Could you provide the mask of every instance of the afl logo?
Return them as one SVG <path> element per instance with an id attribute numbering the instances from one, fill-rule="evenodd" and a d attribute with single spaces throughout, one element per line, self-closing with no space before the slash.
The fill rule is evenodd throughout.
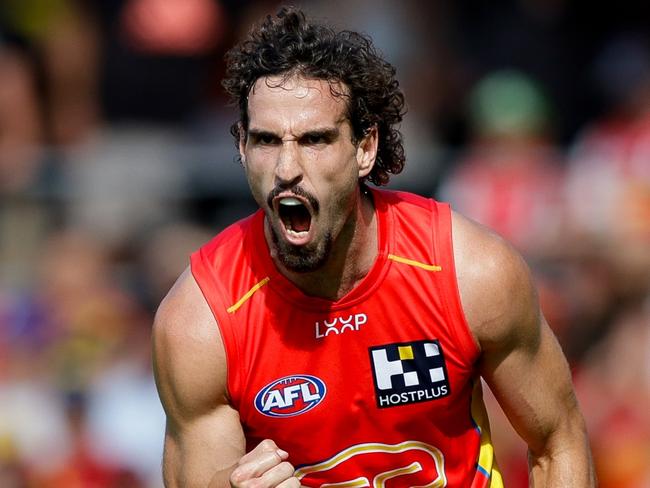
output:
<path id="1" fill-rule="evenodd" d="M 306 412 L 316 407 L 324 398 L 326 394 L 326 387 L 324 382 L 315 376 L 307 375 L 295 375 L 281 378 L 265 386 L 255 397 L 255 407 L 261 414 L 272 417 L 292 417 Z"/>

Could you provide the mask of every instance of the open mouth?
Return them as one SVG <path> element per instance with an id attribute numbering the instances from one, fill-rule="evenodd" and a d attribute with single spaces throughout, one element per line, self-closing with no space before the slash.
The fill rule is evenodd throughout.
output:
<path id="1" fill-rule="evenodd" d="M 278 214 L 288 234 L 294 237 L 306 237 L 310 230 L 312 217 L 310 212 L 306 205 L 300 199 L 293 197 L 284 197 L 279 199 L 278 204 Z"/>

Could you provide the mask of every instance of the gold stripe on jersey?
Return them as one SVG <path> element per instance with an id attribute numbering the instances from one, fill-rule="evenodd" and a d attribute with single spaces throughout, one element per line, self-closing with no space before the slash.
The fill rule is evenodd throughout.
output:
<path id="1" fill-rule="evenodd" d="M 438 477 L 425 486 L 431 488 L 441 488 L 447 486 L 447 480 L 444 468 L 444 456 L 440 450 L 423 442 L 410 440 L 393 445 L 373 442 L 354 445 L 347 448 L 328 459 L 316 464 L 303 466 L 295 471 L 294 476 L 301 479 L 310 474 L 327 471 L 343 463 L 356 456 L 375 453 L 382 454 L 394 454 L 397 462 L 401 461 L 400 454 L 411 450 L 420 451 L 429 455 L 435 465 L 434 474 Z M 376 476 L 374 486 L 378 488 L 384 488 L 387 480 L 395 477 L 417 472 L 423 469 L 419 462 L 410 465 L 381 473 Z M 371 486 L 367 477 L 363 476 L 349 481 L 319 485 L 323 487 L 354 488 L 363 486 L 367 487 Z M 363 481 L 364 485 L 358 484 Z"/>
<path id="2" fill-rule="evenodd" d="M 442 267 L 437 265 L 423 263 L 403 257 L 394 255 L 389 253 L 388 259 L 404 264 L 416 267 L 429 271 L 437 272 L 442 270 Z"/>
<path id="3" fill-rule="evenodd" d="M 482 388 L 480 379 L 476 379 L 472 395 L 471 410 L 471 415 L 475 425 L 480 434 L 480 449 L 476 468 L 488 478 L 488 482 L 485 486 L 489 488 L 504 488 L 502 477 L 495 459 L 493 446 L 491 438 L 490 427 L 485 405 L 483 401 Z M 483 486 L 482 484 L 477 486 Z"/>
<path id="4" fill-rule="evenodd" d="M 234 313 L 256 292 L 270 281 L 270 277 L 267 277 L 262 280 L 256 284 L 244 295 L 233 305 L 227 309 L 227 313 Z"/>

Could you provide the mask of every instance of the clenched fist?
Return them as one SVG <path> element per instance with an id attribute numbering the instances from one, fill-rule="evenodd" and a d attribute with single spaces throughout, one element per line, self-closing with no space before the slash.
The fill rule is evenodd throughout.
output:
<path id="1" fill-rule="evenodd" d="M 268 439 L 263 441 L 252 450 L 241 458 L 230 476 L 230 484 L 232 488 L 297 488 L 301 486 L 299 480 L 294 475 L 294 467 L 287 461 L 288 453 L 278 448 L 274 441 Z"/>

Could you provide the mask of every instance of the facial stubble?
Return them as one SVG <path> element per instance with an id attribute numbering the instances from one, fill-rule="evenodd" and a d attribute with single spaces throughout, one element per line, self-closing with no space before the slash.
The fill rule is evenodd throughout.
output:
<path id="1" fill-rule="evenodd" d="M 276 253 L 276 257 L 284 267 L 290 271 L 300 273 L 305 273 L 317 270 L 324 266 L 331 252 L 333 240 L 331 232 L 327 232 L 322 240 L 313 246 L 308 245 L 304 246 L 295 246 L 281 240 L 278 236 L 273 226 L 270 226 L 271 236 Z"/>

